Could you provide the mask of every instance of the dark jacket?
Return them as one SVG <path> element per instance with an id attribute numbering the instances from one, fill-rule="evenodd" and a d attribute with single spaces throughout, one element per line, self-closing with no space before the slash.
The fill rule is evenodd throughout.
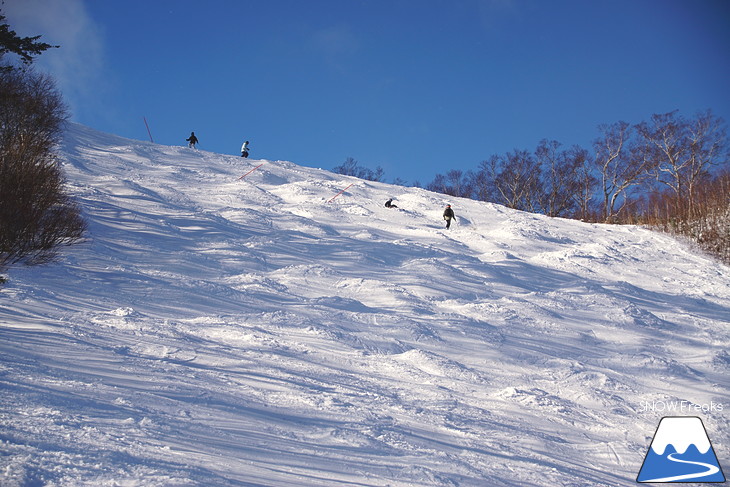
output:
<path id="1" fill-rule="evenodd" d="M 444 211 L 443 216 L 444 220 L 446 220 L 455 219 L 455 215 L 452 209 L 453 208 L 447 207 Z"/>

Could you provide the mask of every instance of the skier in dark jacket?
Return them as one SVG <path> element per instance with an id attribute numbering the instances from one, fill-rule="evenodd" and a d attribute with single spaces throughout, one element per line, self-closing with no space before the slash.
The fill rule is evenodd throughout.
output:
<path id="1" fill-rule="evenodd" d="M 198 140 L 194 133 L 195 132 L 191 132 L 190 138 L 184 139 L 189 142 L 189 147 L 191 148 L 195 148 L 195 146 L 198 142 Z"/>
<path id="2" fill-rule="evenodd" d="M 446 229 L 450 228 L 451 221 L 452 219 L 456 219 L 454 212 L 451 207 L 451 205 L 446 205 L 446 207 L 443 214 L 443 217 L 446 222 Z"/>
<path id="3" fill-rule="evenodd" d="M 393 198 L 391 198 L 385 203 L 385 207 L 390 208 L 399 208 L 394 204 L 393 203 Z"/>

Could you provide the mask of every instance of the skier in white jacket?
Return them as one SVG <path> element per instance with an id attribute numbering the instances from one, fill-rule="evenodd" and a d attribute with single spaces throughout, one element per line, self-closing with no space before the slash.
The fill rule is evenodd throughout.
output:
<path id="1" fill-rule="evenodd" d="M 241 157 L 247 158 L 249 154 L 248 151 L 248 147 L 249 141 L 245 141 L 242 146 L 241 149 L 241 153 L 242 151 Z"/>

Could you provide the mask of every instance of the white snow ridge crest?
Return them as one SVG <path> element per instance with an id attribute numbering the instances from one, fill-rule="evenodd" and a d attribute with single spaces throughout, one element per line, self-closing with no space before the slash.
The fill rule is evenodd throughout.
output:
<path id="1" fill-rule="evenodd" d="M 478 486 L 633 485 L 658 416 L 639 412 L 641 402 L 669 400 L 730 404 L 726 350 L 730 348 L 730 270 L 668 237 L 640 228 L 588 224 L 513 211 L 500 206 L 342 176 L 281 161 L 261 161 L 128 140 L 72 124 L 62 151 L 68 183 L 89 222 L 88 241 L 64 250 L 59 261 L 48 266 L 12 269 L 0 294 L 0 480 L 2 486 Z M 721 457 L 730 426 L 720 413 L 705 420 Z M 453 205 L 457 222 L 446 232 L 441 215 L 446 202 Z M 383 207 L 391 196 L 399 209 Z"/>

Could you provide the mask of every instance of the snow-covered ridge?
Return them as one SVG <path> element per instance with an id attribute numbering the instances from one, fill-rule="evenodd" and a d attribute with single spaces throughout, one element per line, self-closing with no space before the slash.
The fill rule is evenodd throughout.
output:
<path id="1" fill-rule="evenodd" d="M 725 404 L 724 411 L 703 418 L 722 464 L 730 432 L 726 411 L 730 410 L 730 270 L 669 237 L 638 228 L 587 224 L 512 211 L 499 206 L 356 179 L 280 161 L 260 161 L 125 139 L 73 124 L 62 149 L 67 179 L 89 222 L 89 241 L 66 250 L 59 262 L 46 267 L 13 269 L 0 297 L 0 485 L 403 486 L 632 485 L 661 414 L 641 411 L 641 404 L 663 401 Z M 447 232 L 440 216 L 446 203 L 452 203 L 458 220 Z M 392 196 L 399 210 L 382 206 Z"/>

